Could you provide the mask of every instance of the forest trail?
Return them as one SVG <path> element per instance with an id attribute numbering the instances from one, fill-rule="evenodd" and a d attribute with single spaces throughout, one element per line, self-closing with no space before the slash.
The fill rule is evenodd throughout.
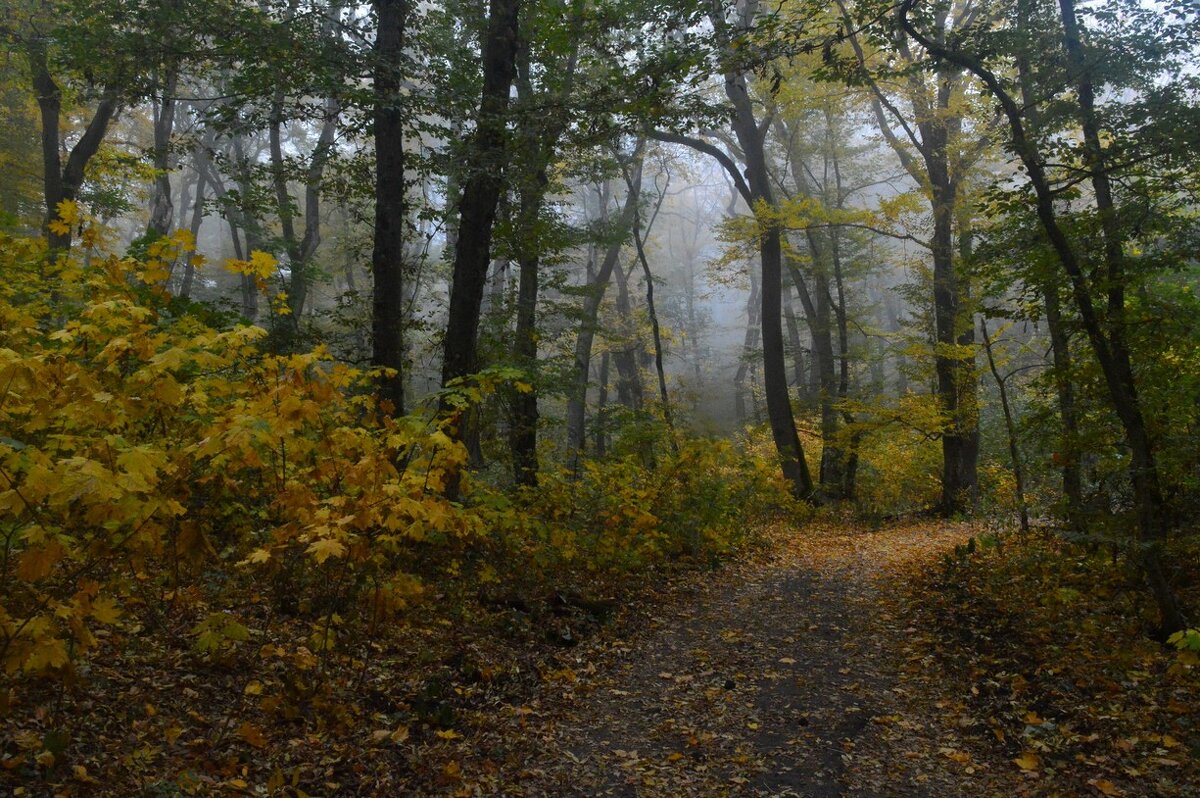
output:
<path id="1" fill-rule="evenodd" d="M 518 769 L 495 782 L 504 794 L 532 796 L 806 796 L 971 796 L 1022 793 L 1018 784 L 998 785 L 994 781 L 1017 778 L 1013 765 L 999 758 L 993 768 L 974 760 L 955 727 L 932 718 L 939 709 L 911 696 L 904 677 L 920 663 L 903 664 L 896 645 L 910 630 L 888 586 L 908 570 L 932 565 L 972 533 L 967 527 L 933 523 L 870 531 L 819 526 L 788 530 L 766 560 L 739 564 L 703 584 L 685 587 L 665 606 L 649 607 L 560 660 L 563 669 L 545 674 L 546 688 L 537 701 L 517 712 L 518 719 L 495 742 Z"/>

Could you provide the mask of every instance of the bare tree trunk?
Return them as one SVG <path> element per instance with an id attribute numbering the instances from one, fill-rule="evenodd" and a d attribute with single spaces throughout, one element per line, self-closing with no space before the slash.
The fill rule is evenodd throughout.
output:
<path id="1" fill-rule="evenodd" d="M 590 287 L 591 291 L 585 298 L 574 355 L 574 383 L 568 399 L 566 416 L 568 463 L 570 469 L 577 473 L 584 447 L 587 386 L 589 382 L 591 353 L 597 326 L 600 305 L 620 255 L 623 239 L 614 237 Z M 642 157 L 644 149 L 644 139 L 639 138 L 631 158 L 631 187 L 628 191 L 618 224 L 620 230 L 627 230 L 632 225 L 640 195 L 642 176 Z"/>
<path id="2" fill-rule="evenodd" d="M 454 264 L 442 369 L 442 385 L 473 373 L 477 367 L 477 336 L 484 289 L 488 271 L 493 226 L 502 187 L 501 173 L 506 161 L 505 132 L 509 96 L 515 75 L 519 0 L 490 0 L 489 20 L 483 47 L 483 90 L 479 108 L 476 131 L 469 155 L 468 171 L 459 205 L 460 221 Z"/>
<path id="3" fill-rule="evenodd" d="M 647 309 L 651 323 L 654 348 L 654 359 L 658 380 L 660 400 L 672 450 L 675 454 L 679 454 L 679 446 L 676 438 L 674 424 L 664 369 L 663 350 L 660 327 L 654 301 L 654 279 L 646 255 L 642 238 L 640 212 L 635 209 L 632 232 L 638 259 L 641 264 L 646 285 Z M 665 186 L 659 200 L 660 207 L 666 190 Z"/>
<path id="4" fill-rule="evenodd" d="M 747 324 L 737 370 L 734 377 L 735 418 L 740 426 L 750 422 L 751 415 L 747 410 L 746 400 L 748 391 L 747 380 L 751 364 L 759 359 L 759 347 L 761 299 L 758 276 L 751 269 L 750 274 L 751 289 L 747 305 Z M 753 407 L 753 396 L 751 400 Z"/>
<path id="5" fill-rule="evenodd" d="M 768 418 L 783 473 L 795 496 L 806 499 L 812 497 L 814 488 L 793 416 L 787 379 L 782 326 L 782 282 L 783 256 L 780 226 L 776 220 L 760 220 L 761 302 L 760 318 L 763 352 L 763 376 Z M 734 109 L 733 126 L 736 137 L 746 159 L 748 183 L 753 205 L 762 202 L 773 208 L 775 201 L 768 172 L 763 140 L 749 94 L 745 74 L 728 73 L 725 77 L 725 92 Z M 748 22 L 753 19 L 755 3 L 748 3 L 745 12 Z M 714 13 L 713 22 L 720 28 L 725 23 Z"/>
<path id="6" fill-rule="evenodd" d="M 644 391 L 641 378 L 638 353 L 641 347 L 641 342 L 632 313 L 632 306 L 628 286 L 629 273 L 618 263 L 615 270 L 617 287 L 616 306 L 619 323 L 619 345 L 613 350 L 612 357 L 618 375 L 616 384 L 618 400 L 622 405 L 636 412 L 640 412 L 644 404 Z M 636 261 L 629 270 L 636 266 Z"/>
<path id="7" fill-rule="evenodd" d="M 205 163 L 207 159 L 207 153 L 203 143 L 194 156 L 195 162 L 196 180 L 194 188 L 194 199 L 191 203 L 191 215 L 189 227 L 193 240 L 197 239 L 203 222 L 205 197 L 208 181 L 208 169 Z M 185 256 L 184 267 L 179 295 L 184 298 L 190 298 L 194 280 L 195 268 L 193 261 L 193 253 L 189 253 Z M 211 139 L 210 135 L 205 137 Z"/>
<path id="8" fill-rule="evenodd" d="M 372 365 L 383 370 L 378 379 L 379 396 L 395 415 L 402 415 L 405 409 L 404 384 L 405 355 L 404 344 L 405 273 L 403 251 L 406 218 L 404 128 L 407 115 L 401 104 L 407 21 L 410 10 L 409 0 L 373 0 L 378 22 L 374 53 L 374 104 L 372 120 L 376 162 L 375 173 L 375 209 L 372 256 L 373 293 L 372 304 Z"/>
<path id="9" fill-rule="evenodd" d="M 155 172 L 155 185 L 147 231 L 148 235 L 160 236 L 169 234 L 174 213 L 170 181 L 170 143 L 173 132 L 177 104 L 176 93 L 178 78 L 178 69 L 172 65 L 162 90 L 161 99 L 155 97 L 153 134 L 154 138 L 153 161 Z"/>
<path id="10" fill-rule="evenodd" d="M 1029 520 L 1024 488 L 1025 484 L 1023 463 L 1020 452 L 1016 427 L 1008 394 L 1006 381 L 999 371 L 993 354 L 993 343 L 989 336 L 985 319 L 981 316 L 979 321 L 981 337 L 989 368 L 997 384 L 1004 419 L 1015 486 L 1015 496 L 1018 506 L 1019 520 L 1021 531 L 1026 534 L 1029 532 Z"/>

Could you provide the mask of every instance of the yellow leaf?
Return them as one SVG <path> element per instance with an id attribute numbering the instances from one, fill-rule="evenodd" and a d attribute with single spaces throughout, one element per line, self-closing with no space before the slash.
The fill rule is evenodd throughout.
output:
<path id="1" fill-rule="evenodd" d="M 307 552 L 312 555 L 318 564 L 322 564 L 330 557 L 340 557 L 345 553 L 346 549 L 345 545 L 336 539 L 328 538 L 323 538 L 312 543 L 307 547 Z"/>
<path id="2" fill-rule="evenodd" d="M 1087 782 L 1099 792 L 1106 796 L 1120 796 L 1124 795 L 1123 791 L 1112 782 L 1104 779 L 1094 779 Z"/>
<path id="3" fill-rule="evenodd" d="M 447 740 L 459 739 L 462 736 L 453 730 L 440 730 L 436 732 L 436 736 L 442 739 Z"/>
<path id="4" fill-rule="evenodd" d="M 18 560 L 17 573 L 20 578 L 27 581 L 36 581 L 49 575 L 52 571 L 54 566 L 66 553 L 65 548 L 55 540 L 51 540 L 44 545 L 31 548 L 25 551 Z"/>
<path id="5" fill-rule="evenodd" d="M 47 668 L 60 667 L 68 663 L 68 654 L 64 642 L 60 639 L 52 637 L 46 637 L 38 641 L 24 663 L 24 669 L 28 671 L 38 671 Z"/>
<path id="6" fill-rule="evenodd" d="M 277 260 L 270 254 L 266 252 L 256 250 L 251 253 L 248 273 L 261 278 L 266 279 L 274 274 L 277 266 Z"/>
<path id="7" fill-rule="evenodd" d="M 1040 759 L 1035 753 L 1027 751 L 1020 756 L 1012 760 L 1016 764 L 1024 771 L 1036 771 L 1040 765 Z"/>
<path id="8" fill-rule="evenodd" d="M 91 605 L 91 616 L 101 623 L 110 625 L 115 623 L 119 620 L 121 613 L 120 609 L 112 598 L 105 597 L 101 597 L 94 600 Z"/>
<path id="9" fill-rule="evenodd" d="M 57 203 L 56 208 L 58 214 L 58 218 L 69 225 L 79 220 L 79 206 L 75 201 L 69 200 L 64 200 Z"/>
<path id="10" fill-rule="evenodd" d="M 256 548 L 239 564 L 259 564 L 267 562 L 271 559 L 271 553 L 269 549 L 263 548 Z"/>
<path id="11" fill-rule="evenodd" d="M 243 722 L 239 727 L 237 731 L 239 737 L 250 745 L 256 748 L 263 748 L 267 746 L 267 741 L 261 729 L 254 725 L 248 722 Z"/>
<path id="12" fill-rule="evenodd" d="M 264 688 L 263 684 L 260 681 L 252 680 L 245 687 L 243 692 L 247 695 L 257 695 L 261 694 Z"/>

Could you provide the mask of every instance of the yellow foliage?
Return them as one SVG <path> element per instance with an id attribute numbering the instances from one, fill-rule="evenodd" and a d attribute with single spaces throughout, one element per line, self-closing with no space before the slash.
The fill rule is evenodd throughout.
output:
<path id="1" fill-rule="evenodd" d="M 144 261 L 96 257 L 86 271 L 68 259 L 47 265 L 42 244 L 0 236 L 0 264 L 8 278 L 0 289 L 0 531 L 7 543 L 0 608 L 0 661 L 8 673 L 64 668 L 95 645 L 94 626 L 123 624 L 130 615 L 125 599 L 129 567 L 171 596 L 196 583 L 203 567 L 256 580 L 283 580 L 280 590 L 327 592 L 339 584 L 372 589 L 348 596 L 379 622 L 421 594 L 400 567 L 406 548 L 421 539 L 475 536 L 486 526 L 477 514 L 441 497 L 445 470 L 465 463 L 466 452 L 426 417 L 380 418 L 369 395 L 371 375 L 334 362 L 325 350 L 272 356 L 261 348 L 266 332 L 258 327 L 210 328 L 194 317 L 167 316 L 164 272 L 195 244 L 187 234 L 152 241 Z M 215 611 L 195 628 L 198 649 L 213 653 L 244 638 L 245 624 L 220 609 L 227 595 L 201 592 L 202 603 Z M 248 268 L 257 276 L 275 267 L 274 258 L 255 252 Z M 324 574 L 333 567 L 351 578 L 335 582 Z M 59 210 L 66 219 L 77 213 L 69 205 Z"/>

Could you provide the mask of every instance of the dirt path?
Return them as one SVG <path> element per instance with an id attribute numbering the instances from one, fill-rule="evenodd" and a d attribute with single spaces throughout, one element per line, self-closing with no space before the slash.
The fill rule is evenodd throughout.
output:
<path id="1" fill-rule="evenodd" d="M 910 631 L 890 600 L 888 583 L 905 569 L 933 563 L 969 533 L 951 525 L 916 525 L 871 532 L 808 527 L 782 535 L 770 561 L 744 564 L 681 593 L 654 614 L 642 611 L 561 659 L 562 669 L 545 674 L 546 690 L 537 701 L 518 710 L 512 728 L 498 731 L 491 754 L 505 763 L 495 775 L 494 789 L 507 796 L 806 796 L 982 796 L 1007 792 L 992 783 L 999 774 L 970 753 L 939 707 L 911 706 L 903 676 L 922 664 L 902 662 L 894 642 Z"/>

